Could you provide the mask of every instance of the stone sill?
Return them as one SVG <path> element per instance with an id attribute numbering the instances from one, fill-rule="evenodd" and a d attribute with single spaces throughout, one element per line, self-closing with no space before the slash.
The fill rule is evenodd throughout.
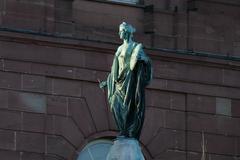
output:
<path id="1" fill-rule="evenodd" d="M 144 8 L 146 6 L 142 4 L 137 4 L 122 2 L 118 2 L 105 0 L 86 0 L 84 1 L 89 1 L 93 2 L 94 1 L 94 2 L 103 3 L 117 5 L 125 6 L 130 7 L 140 8 Z"/>
<path id="2" fill-rule="evenodd" d="M 114 54 L 116 48 L 120 44 L 101 41 L 97 41 L 67 37 L 54 35 L 50 35 L 37 33 L 29 33 L 19 32 L 12 30 L 9 31 L 1 29 L 0 32 L 0 41 L 4 41 L 22 43 L 26 43 L 38 45 L 65 48 L 83 50 L 91 51 L 101 53 L 110 54 Z M 159 48 L 145 48 L 146 52 L 153 58 L 159 58 L 177 61 L 183 61 L 187 62 L 191 61 L 191 63 L 202 63 L 206 65 L 223 67 L 224 68 L 232 68 L 239 69 L 240 65 L 240 60 L 233 60 L 214 57 L 210 57 L 207 55 L 202 55 L 197 52 L 182 53 L 178 53 L 178 51 L 173 49 Z"/>

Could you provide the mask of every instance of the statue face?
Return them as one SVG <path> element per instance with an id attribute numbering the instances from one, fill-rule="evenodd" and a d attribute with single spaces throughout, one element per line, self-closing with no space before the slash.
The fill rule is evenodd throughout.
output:
<path id="1" fill-rule="evenodd" d="M 119 33 L 120 39 L 125 40 L 129 39 L 128 38 L 128 31 L 127 33 L 126 28 L 122 27 L 119 28 Z"/>

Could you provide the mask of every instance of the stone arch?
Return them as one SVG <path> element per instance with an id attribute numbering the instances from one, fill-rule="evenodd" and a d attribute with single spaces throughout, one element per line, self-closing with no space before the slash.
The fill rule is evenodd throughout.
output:
<path id="1" fill-rule="evenodd" d="M 113 140 L 118 134 L 118 132 L 116 131 L 104 131 L 102 132 L 98 132 L 91 135 L 84 140 L 83 143 L 81 143 L 77 150 L 77 153 L 74 155 L 75 156 L 70 159 L 72 160 L 76 160 L 78 155 L 81 151 L 89 142 L 100 139 L 109 139 Z M 150 160 L 152 159 L 150 154 L 148 150 L 144 144 L 140 141 L 140 142 L 142 149 L 144 155 L 146 159 Z"/>

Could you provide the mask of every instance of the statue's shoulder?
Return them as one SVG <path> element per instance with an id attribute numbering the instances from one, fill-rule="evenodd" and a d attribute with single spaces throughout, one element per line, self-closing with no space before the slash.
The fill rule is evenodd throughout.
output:
<path id="1" fill-rule="evenodd" d="M 120 54 L 122 50 L 123 44 L 119 46 L 115 54 L 115 56 L 119 56 L 119 54 Z"/>
<path id="2" fill-rule="evenodd" d="M 136 47 L 143 47 L 143 44 L 142 43 L 134 42 Z"/>
<path id="3" fill-rule="evenodd" d="M 141 54 L 145 51 L 143 51 L 143 47 L 142 43 L 139 43 L 135 42 L 133 51 L 133 55 L 135 55 L 135 56 L 139 54 Z"/>
<path id="4" fill-rule="evenodd" d="M 134 52 L 142 52 L 143 50 L 143 44 L 141 43 L 133 42 L 135 43 L 134 46 Z"/>

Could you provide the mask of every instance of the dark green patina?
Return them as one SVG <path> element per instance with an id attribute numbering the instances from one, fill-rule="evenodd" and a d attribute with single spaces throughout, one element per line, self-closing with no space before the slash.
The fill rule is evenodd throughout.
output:
<path id="1" fill-rule="evenodd" d="M 112 66 L 111 71 L 106 81 L 101 82 L 100 85 L 101 88 L 107 87 L 108 93 L 108 100 L 116 122 L 117 126 L 120 131 L 120 136 L 129 137 L 139 139 L 142 127 L 144 121 L 145 105 L 145 87 L 150 81 L 152 77 L 152 72 L 151 63 L 149 57 L 143 52 L 142 44 L 134 42 L 132 39 L 135 29 L 130 25 L 124 22 L 119 26 L 119 37 L 123 40 L 123 44 L 119 47 L 115 54 Z"/>

